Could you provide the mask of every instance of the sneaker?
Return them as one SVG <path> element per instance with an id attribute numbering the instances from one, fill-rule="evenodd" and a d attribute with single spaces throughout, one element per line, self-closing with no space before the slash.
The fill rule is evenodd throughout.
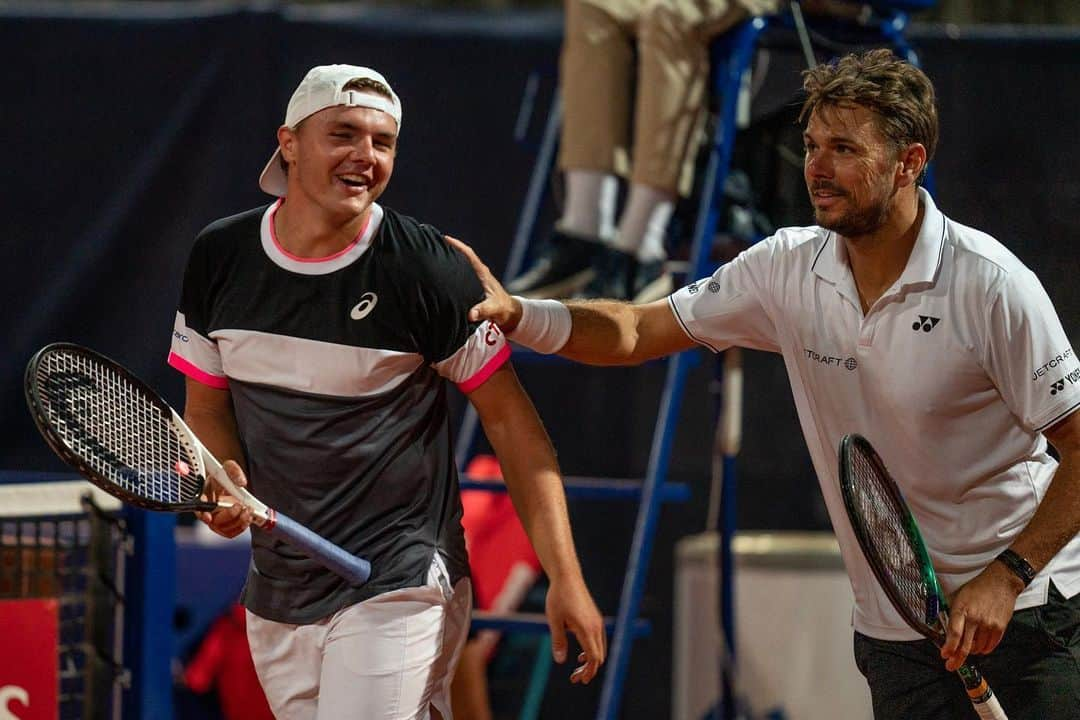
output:
<path id="1" fill-rule="evenodd" d="M 592 279 L 576 297 L 581 298 L 601 298 L 623 300 L 628 300 L 631 296 L 638 263 L 634 256 L 609 246 L 604 246 L 601 252 L 594 258 Z"/>
<path id="2" fill-rule="evenodd" d="M 536 259 L 530 268 L 506 284 L 506 288 L 509 293 L 529 298 L 568 298 L 580 290 L 593 278 L 593 260 L 604 247 L 600 241 L 573 236 L 554 230 L 547 247 Z"/>
<path id="3" fill-rule="evenodd" d="M 634 304 L 642 304 L 661 299 L 671 294 L 674 289 L 674 281 L 672 272 L 668 268 L 667 260 L 661 259 L 648 262 L 637 262 L 633 285 L 634 292 L 631 299 Z"/>

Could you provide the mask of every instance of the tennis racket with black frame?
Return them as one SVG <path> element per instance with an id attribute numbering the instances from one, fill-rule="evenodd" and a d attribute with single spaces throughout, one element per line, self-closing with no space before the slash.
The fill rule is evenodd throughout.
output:
<path id="1" fill-rule="evenodd" d="M 29 362 L 25 375 L 25 392 L 30 412 L 40 432 L 57 455 L 92 483 L 126 503 L 150 510 L 177 512 L 211 511 L 232 505 L 205 500 L 209 478 L 251 511 L 256 526 L 298 549 L 356 586 L 365 583 L 371 574 L 371 563 L 350 553 L 261 502 L 246 489 L 236 486 L 175 410 L 130 371 L 97 352 L 69 343 L 55 343 L 40 349 Z"/>
<path id="2" fill-rule="evenodd" d="M 869 441 L 857 434 L 849 434 L 842 439 L 839 452 L 840 484 L 846 510 L 860 546 L 877 579 L 894 606 L 910 627 L 940 647 L 945 643 L 948 620 L 948 606 L 917 525 L 898 487 Z M 992 690 L 976 666 L 965 662 L 957 671 L 978 716 L 984 720 L 1008 720 Z"/>

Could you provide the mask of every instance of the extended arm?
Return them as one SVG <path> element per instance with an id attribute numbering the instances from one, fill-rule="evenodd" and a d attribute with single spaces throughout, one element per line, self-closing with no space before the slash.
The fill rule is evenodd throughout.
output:
<path id="1" fill-rule="evenodd" d="M 213 388 L 188 377 L 186 381 L 186 395 L 183 419 L 199 439 L 214 456 L 223 462 L 226 471 L 233 482 L 242 487 L 246 485 L 246 479 L 240 464 L 244 461 L 231 398 L 230 391 Z M 219 500 L 237 502 L 230 508 L 222 508 L 210 513 L 196 513 L 197 517 L 219 534 L 231 538 L 243 532 L 252 521 L 251 512 L 229 496 L 212 493 Z"/>
<path id="2" fill-rule="evenodd" d="M 635 365 L 647 360 L 672 354 L 695 346 L 694 342 L 679 326 L 666 300 L 639 306 L 615 301 L 573 301 L 565 303 L 570 319 L 569 333 L 560 310 L 549 304 L 547 308 L 554 314 L 547 318 L 540 316 L 524 318 L 529 328 L 519 327 L 523 320 L 523 307 L 520 300 L 509 295 L 486 266 L 469 246 L 453 238 L 446 239 L 468 259 L 483 286 L 487 298 L 470 310 L 470 320 L 490 319 L 497 323 L 511 339 L 542 351 L 555 352 L 572 360 L 593 365 Z M 552 346 L 543 348 L 530 340 L 538 336 L 556 338 Z M 544 305 L 534 305 L 529 312 L 543 313 Z"/>
<path id="3" fill-rule="evenodd" d="M 477 411 L 487 436 L 499 459 L 512 501 L 550 582 L 546 603 L 548 620 L 551 627 L 553 654 L 558 662 L 565 662 L 567 649 L 565 630 L 571 629 L 584 651 L 578 658 L 583 664 L 571 675 L 572 681 L 590 682 L 596 674 L 606 655 L 606 641 L 602 619 L 584 583 L 571 533 L 561 476 L 550 441 L 531 402 L 521 387 L 511 366 L 507 364 L 467 396 Z"/>
<path id="4" fill-rule="evenodd" d="M 1037 573 L 1080 531 L 1080 411 L 1076 411 L 1046 431 L 1047 438 L 1059 453 L 1061 461 L 1042 501 L 1026 527 L 1016 538 L 1009 548 L 1029 562 Z M 961 664 L 969 653 L 989 653 L 999 642 L 1012 615 L 1016 597 L 1025 589 L 1021 580 L 1000 561 L 994 561 L 981 573 L 957 591 L 952 603 L 948 639 L 941 652 L 948 669 L 953 670 Z"/>
<path id="5" fill-rule="evenodd" d="M 680 352 L 696 345 L 678 324 L 666 299 L 643 305 L 614 301 L 580 301 L 567 303 L 572 322 L 570 335 L 565 345 L 558 351 L 560 355 L 579 362 L 594 365 L 635 365 L 648 360 Z M 521 305 L 516 299 L 510 298 L 514 302 Z"/>

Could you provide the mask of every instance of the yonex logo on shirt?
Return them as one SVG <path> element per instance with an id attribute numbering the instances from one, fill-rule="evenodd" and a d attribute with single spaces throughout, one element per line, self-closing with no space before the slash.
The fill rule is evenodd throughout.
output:
<path id="1" fill-rule="evenodd" d="M 355 320 L 362 319 L 371 313 L 377 303 L 378 299 L 376 294 L 372 292 L 367 292 L 362 295 L 358 304 L 351 309 L 350 313 L 350 317 Z"/>
<path id="2" fill-rule="evenodd" d="M 940 318 L 928 316 L 919 315 L 919 320 L 912 325 L 912 329 L 915 331 L 921 330 L 928 333 L 932 331 L 935 326 L 940 322 Z"/>
<path id="3" fill-rule="evenodd" d="M 1050 393 L 1052 396 L 1063 390 L 1067 380 L 1070 384 L 1080 383 L 1080 368 L 1077 368 L 1062 378 L 1052 384 Z"/>

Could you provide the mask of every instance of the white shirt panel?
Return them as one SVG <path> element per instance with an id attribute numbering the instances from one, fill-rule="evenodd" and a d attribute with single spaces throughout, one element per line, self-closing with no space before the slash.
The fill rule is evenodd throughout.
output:
<path id="1" fill-rule="evenodd" d="M 414 353 L 345 345 L 250 330 L 225 329 L 213 331 L 211 335 L 221 349 L 223 369 L 228 377 L 239 381 L 316 394 L 341 397 L 363 397 L 381 394 L 399 386 L 424 363 L 421 355 Z"/>
<path id="2" fill-rule="evenodd" d="M 707 279 L 676 292 L 669 300 L 676 316 L 692 338 L 714 349 L 746 344 L 761 348 L 778 347 L 784 356 L 803 430 L 850 576 L 856 600 L 855 625 L 860 632 L 883 639 L 917 639 L 893 609 L 863 558 L 847 519 L 838 484 L 837 448 L 842 435 L 858 431 L 872 442 L 900 486 L 918 522 L 945 591 L 951 592 L 982 570 L 1028 524 L 1057 466 L 1046 452 L 1046 440 L 1036 430 L 1080 403 L 1080 370 L 1050 302 L 1031 274 L 1009 251 L 987 235 L 945 219 L 925 192 L 919 191 L 926 215 L 905 271 L 864 317 L 842 241 L 822 228 L 788 228 L 746 252 Z M 1018 600 L 1017 609 L 1044 603 L 1050 576 L 1067 596 L 1080 590 L 1080 540 L 1063 549 Z M 1052 372 L 1036 373 L 1058 357 Z"/>

